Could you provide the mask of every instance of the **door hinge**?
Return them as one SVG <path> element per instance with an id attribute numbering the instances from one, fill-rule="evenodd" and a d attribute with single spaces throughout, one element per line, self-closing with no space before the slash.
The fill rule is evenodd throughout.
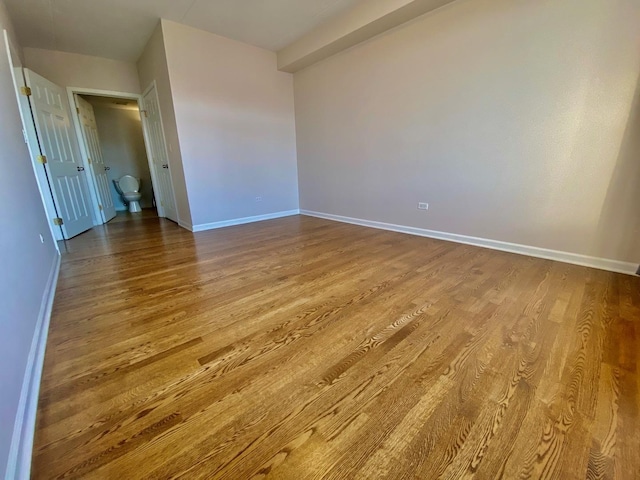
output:
<path id="1" fill-rule="evenodd" d="M 80 114 L 80 110 L 79 107 L 76 107 L 76 111 L 79 115 Z"/>
<path id="2" fill-rule="evenodd" d="M 145 118 L 148 118 L 148 111 L 146 110 L 142 110 L 140 111 L 143 115 L 144 113 Z"/>
<path id="3" fill-rule="evenodd" d="M 64 223 L 62 218 L 58 217 L 57 217 L 53 219 L 53 221 L 54 225 L 59 226 L 63 225 Z"/>
<path id="4" fill-rule="evenodd" d="M 25 96 L 30 96 L 32 95 L 32 91 L 30 87 L 26 86 L 22 86 L 21 88 L 20 86 L 20 93 Z"/>
<path id="5" fill-rule="evenodd" d="M 92 163 L 91 159 L 89 158 L 88 157 L 87 161 L 90 166 Z"/>
<path id="6" fill-rule="evenodd" d="M 37 158 L 38 163 L 42 164 L 43 165 L 47 163 L 47 159 L 45 155 L 38 155 Z"/>
<path id="7" fill-rule="evenodd" d="M 103 206 L 101 205 L 97 205 L 99 206 L 99 210 L 102 211 L 103 210 Z"/>

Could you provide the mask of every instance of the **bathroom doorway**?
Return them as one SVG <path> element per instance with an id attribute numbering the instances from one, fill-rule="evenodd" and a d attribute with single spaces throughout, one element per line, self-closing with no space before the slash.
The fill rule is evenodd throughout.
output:
<path id="1" fill-rule="evenodd" d="M 124 212 L 139 213 L 137 208 L 132 208 L 131 199 L 125 198 L 120 179 L 129 175 L 138 181 L 140 197 L 137 201 L 142 209 L 155 211 L 155 202 L 151 174 L 146 149 L 140 111 L 137 100 L 133 99 L 82 94 L 74 94 L 74 101 L 81 125 L 81 140 L 87 155 L 87 162 L 92 170 L 93 188 L 98 198 L 100 214 L 104 222 L 112 220 L 118 212 L 122 217 Z M 145 212 L 147 216 L 152 212 Z"/>
<path id="2" fill-rule="evenodd" d="M 179 223 L 176 207 L 171 171 L 167 156 L 162 120 L 154 81 L 143 94 L 117 92 L 60 86 L 24 67 L 17 49 L 11 44 L 6 29 L 3 33 L 25 139 L 30 155 L 35 178 L 44 209 L 50 221 L 51 234 L 56 241 L 67 240 L 92 228 L 104 224 L 115 216 L 116 208 L 125 206 L 121 197 L 115 197 L 110 165 L 103 162 L 97 124 L 94 120 L 92 139 L 95 160 L 88 153 L 91 149 L 83 135 L 79 109 L 75 103 L 75 95 L 108 98 L 134 105 L 142 131 L 144 149 L 141 156 L 146 158 L 150 176 L 144 182 L 144 171 L 140 174 L 142 192 L 139 200 L 143 202 L 156 215 Z M 147 193 L 150 185 L 153 193 Z M 145 185 L 147 194 L 144 200 Z"/>
<path id="3" fill-rule="evenodd" d="M 120 188 L 124 176 L 129 175 L 140 182 L 140 206 L 145 210 L 154 210 L 156 215 L 178 223 L 172 177 L 167 158 L 167 151 L 158 99 L 154 81 L 142 95 L 71 87 L 67 88 L 69 103 L 72 107 L 72 117 L 82 153 L 86 160 L 89 188 L 95 205 L 94 218 L 99 220 L 96 225 L 107 223 L 116 213 L 121 217 L 141 215 L 127 203 L 130 198 L 117 191 L 118 186 L 115 181 L 120 180 Z M 131 177 L 123 184 L 131 185 Z M 113 203 L 113 207 L 108 206 L 109 198 Z M 98 158 L 97 164 L 91 156 Z"/>

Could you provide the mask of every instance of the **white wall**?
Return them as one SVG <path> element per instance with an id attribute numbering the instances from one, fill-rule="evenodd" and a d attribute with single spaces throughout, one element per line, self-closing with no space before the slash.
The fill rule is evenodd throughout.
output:
<path id="1" fill-rule="evenodd" d="M 107 90 L 126 93 L 141 93 L 140 84 L 136 67 L 134 63 L 59 51 L 30 48 L 24 48 L 25 66 L 51 81 L 63 87 L 79 87 L 91 89 Z"/>
<path id="2" fill-rule="evenodd" d="M 93 105 L 101 148 L 105 164 L 110 167 L 108 174 L 110 189 L 117 210 L 126 210 L 127 208 L 113 185 L 113 180 L 117 180 L 124 175 L 131 175 L 142 180 L 141 191 L 142 195 L 141 204 L 143 208 L 153 207 L 152 185 L 139 111 L 135 109 L 125 109 L 106 107 L 102 105 Z"/>
<path id="3" fill-rule="evenodd" d="M 163 20 L 162 27 L 181 152 L 193 224 L 200 225 L 233 219 L 298 209 L 297 175 L 292 75 L 278 71 L 275 53 L 176 23 Z M 262 197 L 262 202 L 256 202 L 256 197 Z"/>
<path id="4" fill-rule="evenodd" d="M 11 439 L 30 349 L 51 268 L 58 254 L 55 247 L 40 198 L 27 148 L 23 140 L 21 124 L 4 39 L 0 38 L 0 132 L 0 172 L 5 180 L 0 193 L 0 214 L 3 224 L 0 234 L 0 264 L 3 270 L 0 279 L 0 364 L 0 445 L 0 475 L 5 471 Z M 3 28 L 11 28 L 4 3 L 0 0 L 0 34 Z M 39 235 L 45 240 L 42 244 Z"/>
<path id="5" fill-rule="evenodd" d="M 169 163 L 179 221 L 184 225 L 192 225 L 191 214 L 182 160 L 181 148 L 177 128 L 171 87 L 166 58 L 162 24 L 159 23 L 138 61 L 137 65 L 141 87 L 144 92 L 155 81 L 168 152 Z"/>
<path id="6" fill-rule="evenodd" d="M 640 124 L 637 96 L 640 62 L 640 3 L 635 0 L 542 0 L 538 1 L 486 0 L 461 0 L 295 74 L 295 94 L 301 209 L 498 240 L 628 262 L 640 262 Z M 430 202 L 430 210 L 425 213 L 416 209 L 418 201 Z"/>

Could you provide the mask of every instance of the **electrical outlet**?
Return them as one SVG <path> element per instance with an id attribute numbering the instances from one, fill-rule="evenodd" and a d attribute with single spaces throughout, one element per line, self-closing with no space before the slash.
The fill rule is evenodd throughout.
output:
<path id="1" fill-rule="evenodd" d="M 262 200 L 263 200 L 261 196 L 257 196 L 256 198 L 255 196 L 255 201 L 258 202 L 262 202 Z"/>
<path id="2" fill-rule="evenodd" d="M 421 210 L 425 210 L 425 211 L 429 209 L 429 205 L 430 204 L 421 202 L 419 203 L 418 204 L 418 209 Z"/>

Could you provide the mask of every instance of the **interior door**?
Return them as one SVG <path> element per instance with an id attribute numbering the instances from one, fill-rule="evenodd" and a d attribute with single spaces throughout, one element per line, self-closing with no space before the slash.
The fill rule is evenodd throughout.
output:
<path id="1" fill-rule="evenodd" d="M 31 88 L 30 103 L 41 151 L 46 157 L 46 168 L 56 208 L 63 222 L 62 228 L 64 237 L 68 239 L 93 227 L 93 219 L 91 213 L 91 205 L 84 168 L 80 155 L 76 134 L 71 122 L 69 106 L 64 89 L 29 70 L 24 68 L 26 83 Z"/>
<path id="2" fill-rule="evenodd" d="M 159 214 L 177 222 L 177 215 L 166 146 L 156 89 L 154 84 L 143 96 L 144 117 L 147 128 L 148 143 L 157 182 L 154 186 L 155 192 L 160 204 Z"/>
<path id="3" fill-rule="evenodd" d="M 44 165 L 38 163 L 36 159 L 41 154 L 28 97 L 24 95 L 24 88 L 26 88 L 22 64 L 18 50 L 11 41 L 6 30 L 4 30 L 4 38 L 11 67 L 11 72 L 14 85 L 16 92 L 16 97 L 19 108 L 25 138 L 29 151 L 38 188 L 49 222 L 49 226 L 53 237 L 55 241 L 63 240 L 61 227 L 55 226 L 51 219 L 58 217 L 47 178 L 47 174 Z"/>
<path id="4" fill-rule="evenodd" d="M 92 171 L 96 189 L 99 198 L 101 214 L 105 223 L 117 216 L 110 188 L 108 174 L 109 167 L 105 165 L 101 149 L 95 117 L 94 111 L 92 105 L 78 95 L 74 95 L 74 97 L 78 110 L 83 138 L 89 158 L 87 162 Z"/>

